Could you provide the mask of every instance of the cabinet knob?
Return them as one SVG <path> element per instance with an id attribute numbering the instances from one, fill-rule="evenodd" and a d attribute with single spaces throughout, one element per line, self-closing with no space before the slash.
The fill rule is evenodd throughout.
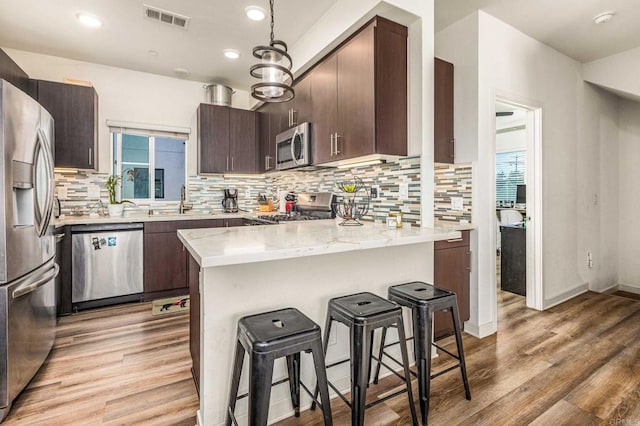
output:
<path id="1" fill-rule="evenodd" d="M 339 149 L 338 148 L 338 139 L 343 137 L 337 133 L 335 133 L 335 139 L 334 137 L 335 143 L 335 155 L 339 155 L 341 153 Z"/>

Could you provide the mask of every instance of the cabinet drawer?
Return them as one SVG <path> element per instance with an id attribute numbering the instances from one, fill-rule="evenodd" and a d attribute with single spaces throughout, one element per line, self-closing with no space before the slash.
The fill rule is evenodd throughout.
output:
<path id="1" fill-rule="evenodd" d="M 469 231 L 461 231 L 461 237 L 453 239 L 438 241 L 435 242 L 434 247 L 435 250 L 451 248 L 455 247 L 468 246 L 470 245 L 470 241 L 469 237 L 470 233 Z"/>

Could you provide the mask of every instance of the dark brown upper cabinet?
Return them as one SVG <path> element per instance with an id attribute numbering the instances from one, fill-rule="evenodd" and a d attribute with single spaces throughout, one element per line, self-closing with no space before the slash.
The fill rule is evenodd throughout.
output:
<path id="1" fill-rule="evenodd" d="M 311 78 L 308 76 L 305 77 L 295 82 L 294 86 L 295 94 L 294 99 L 289 102 L 283 104 L 286 108 L 286 115 L 285 120 L 286 128 L 290 128 L 312 120 L 311 99 Z"/>
<path id="2" fill-rule="evenodd" d="M 293 100 L 283 103 L 266 103 L 260 106 L 257 111 L 259 116 L 259 150 L 258 167 L 260 172 L 275 170 L 275 139 L 278 134 L 294 126 L 296 126 L 304 122 L 313 122 L 310 93 L 311 85 L 310 76 L 307 76 L 294 83 L 295 96 Z"/>
<path id="3" fill-rule="evenodd" d="M 407 155 L 407 28 L 381 17 L 375 17 L 311 71 L 311 103 L 313 134 L 313 164 L 319 164 L 372 154 Z"/>
<path id="4" fill-rule="evenodd" d="M 0 79 L 3 79 L 15 86 L 35 99 L 37 98 L 37 85 L 35 81 L 30 79 L 26 73 L 0 48 Z"/>
<path id="5" fill-rule="evenodd" d="M 37 100 L 52 115 L 55 125 L 55 167 L 87 169 L 97 170 L 98 152 L 97 146 L 98 140 L 98 95 L 93 87 L 82 86 L 41 80 L 37 80 Z"/>
<path id="6" fill-rule="evenodd" d="M 258 171 L 263 172 L 269 171 L 275 169 L 275 138 L 271 138 L 270 115 L 270 104 L 266 103 L 257 110 L 259 127 L 259 131 L 258 142 L 259 146 L 258 167 Z"/>
<path id="7" fill-rule="evenodd" d="M 438 163 L 454 163 L 455 159 L 455 151 L 454 124 L 453 120 L 454 110 L 453 98 L 454 94 L 454 65 L 435 57 L 434 68 L 434 161 Z"/>
<path id="8" fill-rule="evenodd" d="M 197 116 L 198 128 L 198 173 L 258 173 L 257 161 L 258 151 L 258 113 L 254 111 L 244 110 L 222 106 L 207 104 L 199 104 Z"/>

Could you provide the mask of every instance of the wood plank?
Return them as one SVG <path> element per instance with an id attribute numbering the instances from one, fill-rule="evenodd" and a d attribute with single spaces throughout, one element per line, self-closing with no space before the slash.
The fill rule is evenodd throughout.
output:
<path id="1" fill-rule="evenodd" d="M 582 410 L 579 408 L 564 400 L 560 400 L 542 415 L 532 422 L 530 426 L 546 426 L 550 425 L 559 426 L 573 426 L 577 425 L 586 426 L 594 426 L 599 424 L 600 420 L 591 414 Z"/>
<path id="2" fill-rule="evenodd" d="M 522 296 L 504 295 L 500 294 L 498 333 L 483 340 L 464 334 L 465 350 L 472 400 L 466 401 L 459 373 L 455 371 L 432 380 L 429 424 L 529 424 L 540 425 L 639 424 L 640 418 L 640 309 L 639 302 L 610 295 L 587 293 L 544 312 L 527 309 Z M 150 303 L 96 309 L 60 319 L 54 349 L 44 366 L 16 401 L 3 425 L 79 424 L 105 424 L 194 425 L 199 402 L 191 376 L 187 314 L 152 317 Z M 366 425 L 405 425 L 411 422 L 405 394 L 367 410 Z M 368 402 L 402 385 L 395 376 L 387 376 L 368 388 Z M 290 426 L 323 424 L 320 410 L 307 411 L 298 418 L 291 417 L 276 424 Z M 332 412 L 335 426 L 350 425 L 350 410 L 341 400 L 332 399 Z M 443 355 L 433 361 L 434 372 L 453 363 Z M 440 341 L 447 349 L 454 350 L 455 341 L 450 337 Z M 417 397 L 417 382 L 413 380 L 414 402 Z"/>

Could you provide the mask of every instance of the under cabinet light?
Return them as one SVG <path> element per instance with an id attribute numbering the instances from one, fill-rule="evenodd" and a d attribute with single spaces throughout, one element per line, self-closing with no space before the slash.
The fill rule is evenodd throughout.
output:
<path id="1" fill-rule="evenodd" d="M 387 161 L 380 159 L 376 159 L 374 160 L 370 160 L 366 161 L 343 164 L 337 166 L 338 169 L 343 169 L 357 167 L 364 167 L 362 166 L 376 165 L 383 164 Z"/>
<path id="2" fill-rule="evenodd" d="M 75 174 L 79 173 L 79 170 L 77 169 L 65 168 L 56 168 L 58 167 L 54 168 L 54 173 L 71 174 L 71 173 Z"/>

